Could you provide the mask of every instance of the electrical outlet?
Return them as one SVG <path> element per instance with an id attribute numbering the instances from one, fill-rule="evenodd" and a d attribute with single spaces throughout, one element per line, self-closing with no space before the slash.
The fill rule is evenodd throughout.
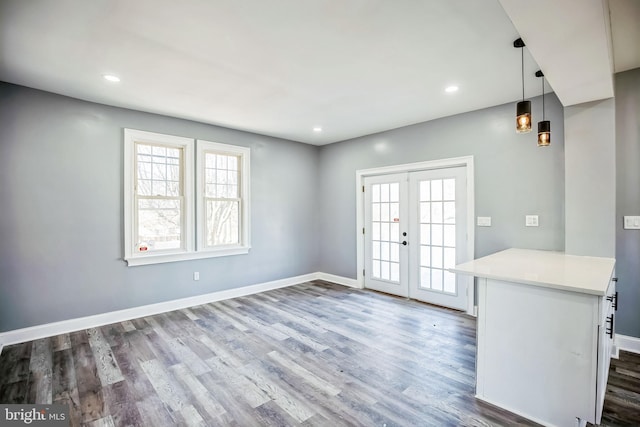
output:
<path id="1" fill-rule="evenodd" d="M 538 227 L 539 225 L 538 219 L 538 215 L 526 215 L 525 220 L 525 225 L 528 227 Z"/>
<path id="2" fill-rule="evenodd" d="M 200 279 L 199 272 L 194 272 L 193 275 L 193 280 L 195 281 L 199 281 Z"/>

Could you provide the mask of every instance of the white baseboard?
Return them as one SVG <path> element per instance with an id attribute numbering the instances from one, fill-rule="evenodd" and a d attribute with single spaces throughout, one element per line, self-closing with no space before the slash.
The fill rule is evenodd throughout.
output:
<path id="1" fill-rule="evenodd" d="M 619 350 L 629 351 L 640 355 L 640 338 L 616 334 L 615 339 L 615 358 L 618 358 Z"/>
<path id="2" fill-rule="evenodd" d="M 234 289 L 225 290 L 196 296 L 137 307 L 51 323 L 0 333 L 0 349 L 4 346 L 20 343 L 110 324 L 157 314 L 223 300 L 259 293 L 266 291 L 290 286 L 318 279 L 321 273 L 311 273 L 305 275 L 297 276 Z"/>
<path id="3" fill-rule="evenodd" d="M 362 287 L 357 280 L 331 274 L 320 272 L 316 273 L 318 280 L 322 280 L 338 284 L 349 287 L 361 289 Z"/>

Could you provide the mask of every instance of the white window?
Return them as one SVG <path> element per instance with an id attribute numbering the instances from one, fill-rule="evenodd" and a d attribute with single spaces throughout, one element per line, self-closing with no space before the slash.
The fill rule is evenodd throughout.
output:
<path id="1" fill-rule="evenodd" d="M 199 140 L 197 156 L 197 214 L 199 230 L 198 241 L 198 251 L 217 252 L 222 254 L 245 253 L 249 246 L 249 177 L 250 153 L 248 148 L 234 146 Z"/>
<path id="2" fill-rule="evenodd" d="M 130 266 L 247 253 L 249 248 L 249 149 L 199 140 L 195 151 L 196 141 L 192 139 L 135 130 L 125 129 L 124 145 L 125 149 L 124 185 L 125 259 Z"/>

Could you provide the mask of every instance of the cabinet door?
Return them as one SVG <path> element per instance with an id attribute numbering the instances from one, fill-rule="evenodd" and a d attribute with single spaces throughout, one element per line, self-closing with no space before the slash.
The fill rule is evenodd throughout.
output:
<path id="1" fill-rule="evenodd" d="M 598 364 L 597 383 L 596 387 L 597 391 L 596 410 L 596 424 L 600 424 L 602 414 L 610 364 L 610 360 L 613 346 L 613 338 L 615 329 L 615 317 L 613 303 L 615 292 L 615 282 L 611 281 L 605 297 L 600 298 L 600 310 L 601 310 L 598 339 Z"/>
<path id="2" fill-rule="evenodd" d="M 479 281 L 478 345 L 477 374 L 477 397 L 546 425 L 574 425 L 576 417 L 594 423 L 596 415 L 596 382 L 599 309 L 597 296 L 490 279 Z"/>

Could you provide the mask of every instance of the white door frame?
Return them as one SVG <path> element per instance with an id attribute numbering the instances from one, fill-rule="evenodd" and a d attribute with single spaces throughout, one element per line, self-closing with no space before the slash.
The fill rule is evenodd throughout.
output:
<path id="1" fill-rule="evenodd" d="M 475 230 L 474 222 L 475 216 L 474 161 L 473 155 L 454 158 L 435 160 L 367 169 L 356 170 L 356 231 L 357 253 L 357 283 L 360 288 L 364 288 L 364 247 L 365 243 L 363 231 L 364 225 L 364 199 L 363 192 L 364 178 L 370 176 L 435 169 L 454 167 L 466 167 L 467 189 L 467 238 L 466 253 L 469 260 L 474 260 Z M 472 283 L 468 288 L 468 294 L 467 315 L 475 315 L 474 305 L 475 297 L 475 287 Z"/>

